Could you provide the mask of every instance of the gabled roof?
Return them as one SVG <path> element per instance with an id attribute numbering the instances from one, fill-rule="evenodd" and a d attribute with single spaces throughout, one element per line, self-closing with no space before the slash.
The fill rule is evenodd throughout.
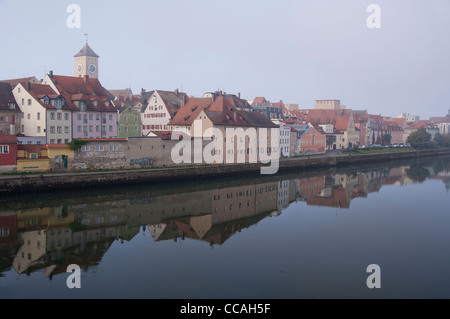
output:
<path id="1" fill-rule="evenodd" d="M 413 123 L 407 126 L 406 129 L 418 129 L 424 127 L 422 128 L 428 129 L 432 128 L 436 128 L 435 125 L 428 120 L 420 120 L 420 121 Z"/>
<path id="2" fill-rule="evenodd" d="M 0 110 L 16 111 L 20 113 L 20 109 L 16 102 L 13 94 L 12 93 L 12 86 L 8 83 L 0 83 Z M 10 109 L 9 103 L 14 103 L 14 109 Z"/>
<path id="3" fill-rule="evenodd" d="M 350 119 L 352 116 L 352 109 L 306 109 L 304 110 L 296 110 L 292 112 L 295 114 L 305 118 L 307 122 L 312 124 L 313 126 L 317 126 L 321 123 L 328 123 L 333 124 L 334 128 L 339 131 L 347 131 L 349 124 Z"/>
<path id="4" fill-rule="evenodd" d="M 252 101 L 252 105 L 259 104 L 267 104 L 268 106 L 269 102 L 263 97 L 257 97 Z"/>
<path id="5" fill-rule="evenodd" d="M 163 101 L 167 109 L 171 116 L 172 118 L 178 110 L 184 103 L 188 98 L 187 94 L 183 92 L 164 91 L 160 90 L 155 91 L 159 94 Z"/>
<path id="6" fill-rule="evenodd" d="M 109 97 L 110 93 L 104 88 L 103 88 L 98 79 L 86 77 L 83 78 L 79 77 L 71 77 L 67 76 L 53 75 L 50 78 L 58 90 L 66 100 L 71 102 L 83 100 L 87 102 L 87 110 L 94 111 L 115 112 L 116 110 L 112 104 L 106 105 L 106 102 L 109 102 Z M 79 109 L 74 102 L 70 105 L 74 110 L 78 111 Z M 98 101 L 96 106 L 94 101 Z"/>
<path id="7" fill-rule="evenodd" d="M 20 83 L 25 90 L 42 106 L 47 109 L 57 109 L 53 105 L 44 103 L 42 100 L 46 96 L 53 99 L 57 98 L 61 96 L 55 91 L 54 91 L 50 85 L 40 84 L 29 83 L 29 90 L 28 87 L 28 83 Z M 64 98 L 65 102 L 62 107 L 63 110 L 73 110 L 75 106 L 70 102 L 66 97 L 62 96 Z"/>
<path id="8" fill-rule="evenodd" d="M 258 112 L 246 111 L 239 110 L 242 108 L 246 108 L 248 106 L 248 102 L 238 98 L 234 95 L 227 95 L 210 98 L 190 98 L 185 106 L 181 107 L 179 111 L 169 123 L 171 125 L 191 125 L 203 110 L 210 120 L 216 125 L 252 127 L 279 127 L 270 120 Z"/>
<path id="9" fill-rule="evenodd" d="M 74 57 L 88 56 L 93 57 L 99 57 L 90 47 L 87 43 L 86 44 Z"/>
<path id="10" fill-rule="evenodd" d="M 14 79 L 0 80 L 0 82 L 5 83 L 9 83 L 13 89 L 18 83 L 25 82 L 36 83 L 40 83 L 40 82 L 35 76 L 31 76 L 31 77 L 20 78 Z"/>

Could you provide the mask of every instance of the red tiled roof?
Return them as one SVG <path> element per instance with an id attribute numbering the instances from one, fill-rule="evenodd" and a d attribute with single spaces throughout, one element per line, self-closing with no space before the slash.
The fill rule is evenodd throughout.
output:
<path id="1" fill-rule="evenodd" d="M 411 125 L 407 126 L 407 129 L 418 129 L 422 127 L 427 129 L 430 128 L 434 128 L 434 124 L 432 123 L 428 120 L 423 120 L 410 124 Z"/>
<path id="2" fill-rule="evenodd" d="M 40 153 L 41 150 L 43 150 L 47 149 L 47 146 L 44 144 L 19 144 L 18 146 L 18 150 L 24 150 L 28 153 Z"/>
<path id="3" fill-rule="evenodd" d="M 201 112 L 204 111 L 205 113 L 215 125 L 250 127 L 278 127 L 263 115 L 258 112 L 246 111 L 239 110 L 239 108 L 248 108 L 248 102 L 238 98 L 234 95 L 227 95 L 213 98 L 190 98 L 185 106 L 181 107 L 177 114 L 175 116 L 169 123 L 171 125 L 191 125 Z"/>
<path id="4" fill-rule="evenodd" d="M 13 94 L 12 93 L 12 86 L 8 83 L 1 83 L 0 81 L 0 110 L 6 110 L 14 112 L 15 111 L 19 112 L 20 110 L 16 102 Z M 9 104 L 10 102 L 14 103 L 14 109 L 10 109 Z"/>
<path id="5" fill-rule="evenodd" d="M 109 101 L 107 90 L 102 87 L 98 79 L 85 77 L 85 78 L 53 75 L 51 79 L 60 93 L 61 92 L 65 99 L 72 102 L 82 100 L 87 102 L 87 110 L 92 111 L 117 112 L 111 102 L 108 106 L 104 103 Z M 80 110 L 74 103 L 70 104 L 73 110 Z M 97 105 L 94 105 L 93 101 L 97 101 Z"/>
<path id="6" fill-rule="evenodd" d="M 41 99 L 47 96 L 50 98 L 56 98 L 60 96 L 57 92 L 53 90 L 51 86 L 43 84 L 41 84 L 29 83 L 30 87 L 30 89 L 28 89 L 28 83 L 20 83 L 27 92 L 34 97 L 36 101 L 41 104 L 44 108 L 49 109 L 56 109 L 53 105 L 44 103 Z M 62 108 L 62 109 L 67 110 L 72 110 L 70 103 L 68 104 L 65 103 Z"/>
<path id="7" fill-rule="evenodd" d="M 0 134 L 0 142 L 5 143 L 17 143 L 18 141 L 16 136 L 11 134 Z"/>
<path id="8" fill-rule="evenodd" d="M 313 126 L 317 126 L 321 123 L 328 123 L 332 124 L 337 130 L 342 131 L 346 131 L 348 128 L 350 119 L 352 116 L 352 110 L 350 109 L 336 110 L 338 109 L 307 109 L 303 110 L 296 110 L 292 112 L 296 115 L 304 116 L 307 122 L 311 123 Z"/>
<path id="9" fill-rule="evenodd" d="M 255 104 L 269 104 L 269 102 L 263 97 L 257 97 L 253 100 L 252 105 Z"/>
<path id="10" fill-rule="evenodd" d="M 39 83 L 39 81 L 35 76 L 31 76 L 31 77 L 20 78 L 14 79 L 0 80 L 0 82 L 5 83 L 9 83 L 13 89 L 16 85 L 22 82 Z"/>

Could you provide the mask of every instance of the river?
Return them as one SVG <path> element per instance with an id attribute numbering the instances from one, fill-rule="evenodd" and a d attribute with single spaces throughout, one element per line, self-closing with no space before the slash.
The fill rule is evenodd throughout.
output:
<path id="1" fill-rule="evenodd" d="M 269 176 L 227 177 L 187 182 L 164 183 L 4 196 L 0 198 L 0 298 L 284 298 L 289 299 L 312 298 L 450 298 L 450 164 L 450 157 L 407 161 L 310 171 L 304 170 Z M 72 282 L 72 273 L 67 272 L 69 264 L 80 268 L 78 278 Z M 69 278 L 72 283 L 78 282 L 81 288 L 68 288 Z"/>

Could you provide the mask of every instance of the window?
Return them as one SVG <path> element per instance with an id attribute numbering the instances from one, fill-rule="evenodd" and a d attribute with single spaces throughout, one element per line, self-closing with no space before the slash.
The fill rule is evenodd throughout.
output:
<path id="1" fill-rule="evenodd" d="M 50 133 L 53 134 L 55 133 L 55 127 L 54 126 L 50 126 Z"/>
<path id="2" fill-rule="evenodd" d="M 96 132 L 100 132 L 100 127 L 98 124 L 96 127 Z"/>
<path id="3" fill-rule="evenodd" d="M 69 132 L 69 126 L 65 126 L 64 129 L 64 131 L 67 135 Z"/>
<path id="4" fill-rule="evenodd" d="M 37 126 L 37 133 L 41 133 L 41 127 L 39 126 Z"/>
<path id="5" fill-rule="evenodd" d="M 109 120 L 112 121 L 113 120 L 113 116 L 111 113 L 109 116 Z"/>
<path id="6" fill-rule="evenodd" d="M 21 132 L 24 133 L 24 125 L 21 125 Z"/>
<path id="7" fill-rule="evenodd" d="M 40 120 L 40 113 L 38 111 L 37 116 L 37 120 Z"/>
<path id="8" fill-rule="evenodd" d="M 67 122 L 69 119 L 69 113 L 64 113 L 64 118 Z"/>
<path id="9" fill-rule="evenodd" d="M 104 151 L 104 146 L 102 145 L 97 145 L 96 147 L 96 151 Z"/>
<path id="10" fill-rule="evenodd" d="M 117 151 L 118 150 L 117 145 L 111 145 L 110 147 L 110 151 Z"/>
<path id="11" fill-rule="evenodd" d="M 28 105 L 31 105 L 32 104 L 32 100 L 30 99 L 28 99 Z"/>
<path id="12" fill-rule="evenodd" d="M 59 126 L 57 128 L 57 133 L 60 134 L 62 133 L 62 128 L 63 127 Z"/>
<path id="13" fill-rule="evenodd" d="M 92 121 L 93 119 L 93 115 L 91 114 L 89 114 L 89 120 Z"/>
<path id="14" fill-rule="evenodd" d="M 22 99 L 21 104 L 22 105 L 24 105 L 24 99 Z"/>
<path id="15" fill-rule="evenodd" d="M 50 114 L 50 120 L 55 120 L 55 114 L 56 113 L 52 112 Z"/>
<path id="16" fill-rule="evenodd" d="M 50 139 L 50 144 L 55 144 L 55 139 Z M 34 153 L 33 155 L 35 155 Z M 32 158 L 33 158 L 33 157 L 32 156 Z"/>
<path id="17" fill-rule="evenodd" d="M 96 114 L 96 120 L 100 120 L 100 115 L 98 114 Z"/>
<path id="18" fill-rule="evenodd" d="M 112 132 L 113 130 L 113 126 L 110 125 L 109 128 L 109 132 Z"/>
<path id="19" fill-rule="evenodd" d="M 80 133 L 81 133 L 81 126 L 77 126 L 77 132 Z"/>
<path id="20" fill-rule="evenodd" d="M 57 144 L 61 144 L 62 143 L 62 139 L 57 139 Z"/>
<path id="21" fill-rule="evenodd" d="M 69 139 L 65 139 L 64 142 L 64 143 L 68 144 L 66 143 L 69 143 Z"/>
<path id="22" fill-rule="evenodd" d="M 90 151 L 90 147 L 88 144 L 87 146 L 83 146 L 81 147 L 81 151 L 84 152 Z"/>
<path id="23" fill-rule="evenodd" d="M 0 145 L 0 154 L 8 154 L 9 152 L 9 146 L 7 145 Z"/>
<path id="24" fill-rule="evenodd" d="M 126 123 L 127 121 L 127 116 L 123 116 L 125 117 L 123 118 Z"/>
<path id="25" fill-rule="evenodd" d="M 83 119 L 82 118 L 81 114 L 77 114 L 77 119 L 79 120 Z"/>
<path id="26" fill-rule="evenodd" d="M 29 113 L 27 115 L 27 119 L 30 119 L 31 117 Z"/>
<path id="27" fill-rule="evenodd" d="M 62 113 L 57 113 L 57 120 L 62 120 Z"/>

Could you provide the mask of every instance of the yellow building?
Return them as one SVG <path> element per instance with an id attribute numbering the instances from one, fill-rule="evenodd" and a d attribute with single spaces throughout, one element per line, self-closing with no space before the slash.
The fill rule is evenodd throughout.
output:
<path id="1" fill-rule="evenodd" d="M 69 149 L 69 147 L 65 144 L 44 144 L 40 145 L 18 145 L 17 168 L 17 172 L 44 171 L 54 171 L 67 170 L 74 157 L 74 151 Z"/>

